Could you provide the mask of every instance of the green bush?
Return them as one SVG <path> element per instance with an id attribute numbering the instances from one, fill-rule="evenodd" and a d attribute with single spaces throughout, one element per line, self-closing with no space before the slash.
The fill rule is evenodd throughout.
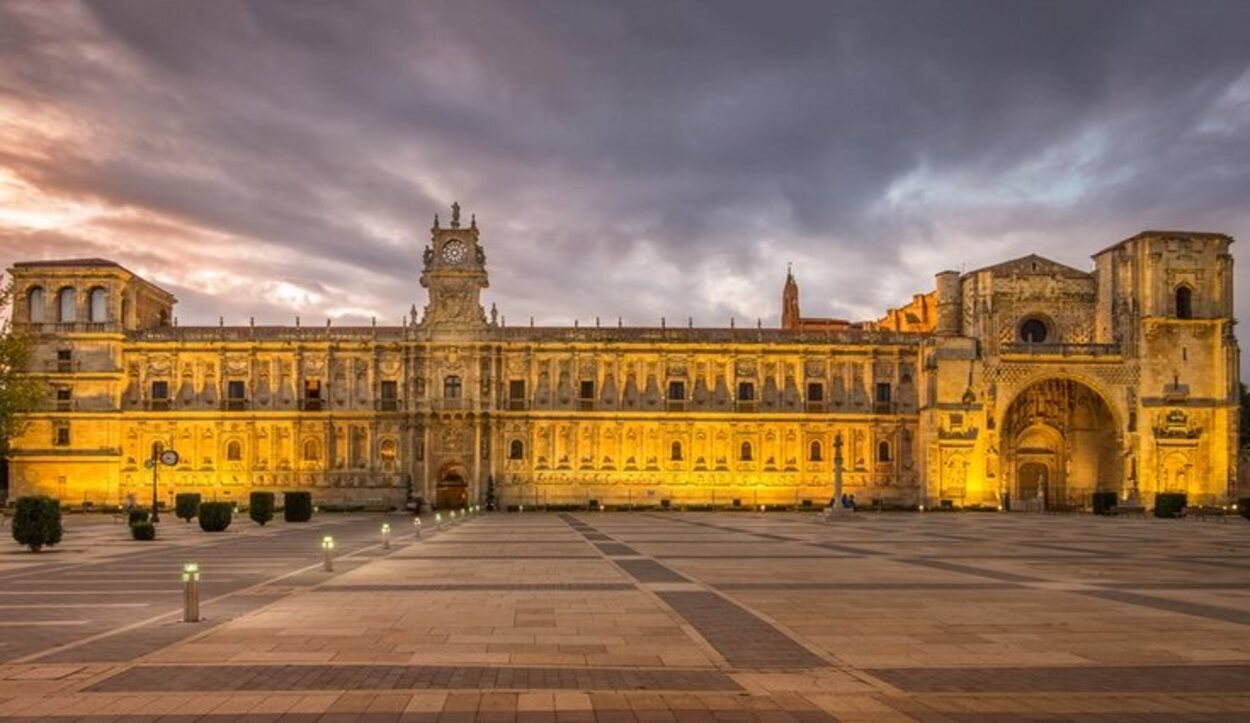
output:
<path id="1" fill-rule="evenodd" d="M 207 532 L 218 532 L 226 530 L 231 524 L 233 512 L 233 504 L 228 502 L 205 502 L 200 505 L 199 512 L 199 523 L 202 529 Z"/>
<path id="2" fill-rule="evenodd" d="M 150 541 L 156 539 L 156 527 L 151 521 L 141 521 L 130 525 L 130 527 L 133 539 L 137 540 Z"/>
<path id="3" fill-rule="evenodd" d="M 17 498 L 15 505 L 14 516 L 11 527 L 12 536 L 19 543 L 26 546 L 33 552 L 38 552 L 43 546 L 52 546 L 60 542 L 62 538 L 61 514 L 58 500 L 45 496 L 29 496 Z"/>
<path id="4" fill-rule="evenodd" d="M 259 525 L 263 526 L 274 518 L 275 495 L 271 492 L 261 492 L 255 491 L 250 493 L 249 504 L 249 515 L 251 519 Z"/>
<path id="5" fill-rule="evenodd" d="M 139 523 L 148 522 L 150 519 L 150 513 L 146 509 L 136 508 L 129 511 L 128 516 L 128 524 L 132 526 Z"/>
<path id="6" fill-rule="evenodd" d="M 313 512 L 312 496 L 310 492 L 300 491 L 298 492 L 284 492 L 284 518 L 286 522 L 306 522 L 311 519 Z"/>
<path id="7" fill-rule="evenodd" d="M 1182 511 L 1187 504 L 1187 495 L 1184 493 L 1160 493 L 1156 495 L 1154 513 L 1157 518 L 1177 518 L 1181 517 Z"/>
<path id="8" fill-rule="evenodd" d="M 1118 505 L 1118 495 L 1114 492 L 1094 492 L 1092 495 L 1092 506 L 1094 514 L 1103 515 L 1110 514 L 1110 510 Z"/>
<path id="9" fill-rule="evenodd" d="M 202 496 L 198 493 L 178 493 L 175 498 L 175 513 L 177 517 L 189 523 L 191 519 L 195 518 L 198 514 L 202 501 Z"/>

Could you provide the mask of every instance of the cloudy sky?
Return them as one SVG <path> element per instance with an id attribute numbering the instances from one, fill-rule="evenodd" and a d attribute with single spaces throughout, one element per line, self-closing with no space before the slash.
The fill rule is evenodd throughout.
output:
<path id="1" fill-rule="evenodd" d="M 627 324 L 657 324 L 660 317 L 723 326 L 731 316 L 776 324 L 787 261 L 796 265 L 805 315 L 871 318 L 931 287 L 934 271 L 971 268 L 1035 251 L 1086 270 L 1090 253 L 1145 228 L 1177 228 L 1250 234 L 1250 2 L 932 2 L 638 1 L 229 2 L 17 0 L 0 5 L 0 265 L 31 258 L 97 256 L 112 258 L 177 293 L 180 323 L 292 322 L 294 317 L 395 323 L 424 296 L 416 280 L 432 217 L 457 200 L 480 220 L 491 276 L 488 294 L 512 324 L 624 318 Z M 1241 299 L 1250 298 L 1250 260 L 1239 261 Z"/>

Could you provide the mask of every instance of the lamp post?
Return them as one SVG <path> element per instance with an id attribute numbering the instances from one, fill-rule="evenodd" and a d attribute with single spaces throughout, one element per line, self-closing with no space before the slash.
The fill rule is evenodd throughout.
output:
<path id="1" fill-rule="evenodd" d="M 151 523 L 159 523 L 158 472 L 159 468 L 162 464 L 168 466 L 176 466 L 179 461 L 179 454 L 174 450 L 164 448 L 161 442 L 157 441 L 152 443 L 152 455 L 145 463 L 145 467 L 150 468 L 152 472 L 152 510 L 150 519 Z"/>

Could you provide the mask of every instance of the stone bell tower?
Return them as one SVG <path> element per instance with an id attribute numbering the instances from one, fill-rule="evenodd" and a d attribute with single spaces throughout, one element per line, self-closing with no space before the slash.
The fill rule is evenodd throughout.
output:
<path id="1" fill-rule="evenodd" d="M 462 227 L 459 203 L 453 203 L 450 224 L 446 227 L 441 226 L 436 214 L 431 232 L 431 244 L 424 250 L 424 266 L 419 281 L 428 291 L 429 299 L 420 325 L 427 330 L 476 331 L 486 327 L 486 318 L 480 299 L 481 289 L 488 287 L 488 278 L 485 268 L 485 254 L 479 243 L 479 231 L 473 216 L 467 228 Z"/>

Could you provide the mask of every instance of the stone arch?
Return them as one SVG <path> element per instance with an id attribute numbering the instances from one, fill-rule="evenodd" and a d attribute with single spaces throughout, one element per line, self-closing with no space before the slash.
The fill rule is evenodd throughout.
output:
<path id="1" fill-rule="evenodd" d="M 1066 509 L 1087 506 L 1094 491 L 1122 492 L 1124 483 L 1124 464 L 1122 456 L 1119 417 L 1106 396 L 1093 386 L 1067 376 L 1048 376 L 1022 386 L 1006 405 L 1000 431 L 1001 492 L 1008 495 L 1009 504 L 1016 509 Z"/>
<path id="2" fill-rule="evenodd" d="M 469 481 L 469 475 L 463 463 L 456 461 L 444 463 L 439 469 L 437 478 L 435 506 L 438 509 L 458 509 L 466 506 L 468 501 Z"/>

